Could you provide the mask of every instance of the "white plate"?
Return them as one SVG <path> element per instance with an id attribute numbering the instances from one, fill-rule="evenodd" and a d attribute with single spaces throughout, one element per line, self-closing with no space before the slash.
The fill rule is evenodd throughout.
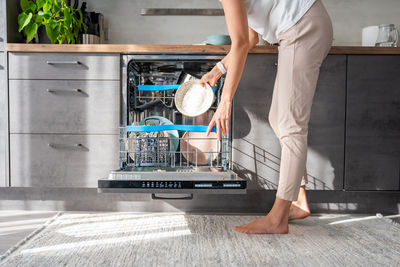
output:
<path id="1" fill-rule="evenodd" d="M 207 111 L 212 105 L 215 99 L 213 91 L 211 87 L 206 82 L 206 86 L 204 87 L 200 84 L 200 80 L 190 80 L 182 84 L 177 90 L 175 94 L 175 105 L 179 112 L 186 116 L 193 117 L 199 116 Z"/>

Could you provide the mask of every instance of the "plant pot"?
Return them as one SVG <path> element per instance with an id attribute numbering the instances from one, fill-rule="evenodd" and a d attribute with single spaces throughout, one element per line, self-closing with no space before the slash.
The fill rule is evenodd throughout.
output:
<path id="1" fill-rule="evenodd" d="M 51 44 L 51 42 L 47 35 L 46 31 L 44 26 L 40 26 L 38 29 L 37 36 L 38 34 L 38 43 L 47 44 Z"/>

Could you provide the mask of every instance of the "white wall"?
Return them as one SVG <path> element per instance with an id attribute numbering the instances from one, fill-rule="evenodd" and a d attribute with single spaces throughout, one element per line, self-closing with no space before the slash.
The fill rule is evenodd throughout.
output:
<path id="1" fill-rule="evenodd" d="M 140 8 L 220 8 L 220 2 L 216 0 L 122 0 L 87 0 L 89 11 L 93 10 L 104 13 L 109 30 L 109 38 L 108 43 L 147 43 L 170 44 L 190 44 L 202 42 L 209 35 L 227 33 L 224 17 L 200 16 L 140 16 Z M 383 23 L 393 23 L 400 27 L 400 0 L 323 0 L 326 7 L 332 19 L 334 27 L 334 45 L 361 45 L 361 27 Z"/>
<path id="2" fill-rule="evenodd" d="M 334 29 L 334 45 L 361 45 L 361 29 L 366 26 L 375 25 L 386 23 L 392 23 L 399 27 L 400 27 L 400 0 L 323 0 L 327 10 L 331 17 Z"/>
<path id="3" fill-rule="evenodd" d="M 199 43 L 206 39 L 206 36 L 214 34 L 221 34 L 227 33 L 224 16 L 141 16 L 140 12 L 142 8 L 221 8 L 219 0 L 116 0 L 112 1 L 108 0 L 88 0 L 88 10 L 104 13 L 105 21 L 109 29 L 108 33 L 109 43 L 147 43 L 170 44 L 188 44 Z"/>

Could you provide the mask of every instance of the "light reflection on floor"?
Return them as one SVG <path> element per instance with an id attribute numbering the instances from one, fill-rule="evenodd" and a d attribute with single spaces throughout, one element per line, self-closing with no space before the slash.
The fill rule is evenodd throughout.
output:
<path id="1" fill-rule="evenodd" d="M 99 239 L 88 240 L 79 242 L 65 243 L 56 245 L 40 247 L 35 248 L 31 249 L 22 250 L 20 254 L 31 254 L 44 252 L 55 251 L 64 251 L 68 249 L 73 249 L 77 247 L 85 247 L 105 245 L 110 245 L 114 246 L 119 245 L 123 245 L 130 242 L 135 241 L 151 240 L 172 237 L 182 236 L 191 234 L 191 232 L 188 228 L 183 230 L 177 230 L 173 231 L 163 232 L 150 233 L 141 235 L 127 236 L 115 238 Z"/>
<path id="2" fill-rule="evenodd" d="M 117 246 L 136 241 L 151 240 L 189 235 L 193 234 L 188 227 L 188 224 L 183 214 L 167 214 L 161 215 L 153 214 L 151 218 L 147 214 L 118 213 L 104 214 L 106 216 L 97 216 L 94 218 L 85 218 L 86 220 L 81 219 L 79 214 L 65 214 L 61 224 L 58 225 L 65 225 L 56 231 L 56 233 L 82 239 L 80 241 L 70 242 L 22 250 L 21 254 L 30 254 L 54 251 L 60 251 L 56 253 L 67 253 L 69 249 L 106 245 Z M 83 238 L 90 238 L 86 240 Z"/>
<path id="3" fill-rule="evenodd" d="M 120 216 L 108 217 L 106 221 L 101 221 L 101 218 L 97 218 L 94 222 L 86 222 L 84 223 L 80 221 L 79 224 L 74 223 L 74 225 L 61 228 L 56 232 L 71 236 L 80 237 L 85 237 L 101 235 L 108 235 L 122 233 L 131 233 L 140 231 L 157 230 L 179 227 L 180 228 L 185 227 L 186 229 L 188 225 L 183 215 L 168 215 L 143 218 L 136 218 L 132 215 Z"/>
<path id="4" fill-rule="evenodd" d="M 340 224 L 354 222 L 367 220 L 380 219 L 376 216 L 368 216 L 364 217 L 356 218 L 346 219 L 332 222 L 328 223 L 332 225 L 336 224 Z"/>

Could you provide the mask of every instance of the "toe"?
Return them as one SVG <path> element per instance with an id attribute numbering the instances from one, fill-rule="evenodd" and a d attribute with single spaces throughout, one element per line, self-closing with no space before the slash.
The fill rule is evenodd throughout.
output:
<path id="1" fill-rule="evenodd" d="M 236 231 L 241 232 L 244 230 L 239 226 L 235 226 L 234 229 Z"/>
<path id="2" fill-rule="evenodd" d="M 235 227 L 235 230 L 238 232 L 245 233 L 247 230 L 241 227 Z"/>

